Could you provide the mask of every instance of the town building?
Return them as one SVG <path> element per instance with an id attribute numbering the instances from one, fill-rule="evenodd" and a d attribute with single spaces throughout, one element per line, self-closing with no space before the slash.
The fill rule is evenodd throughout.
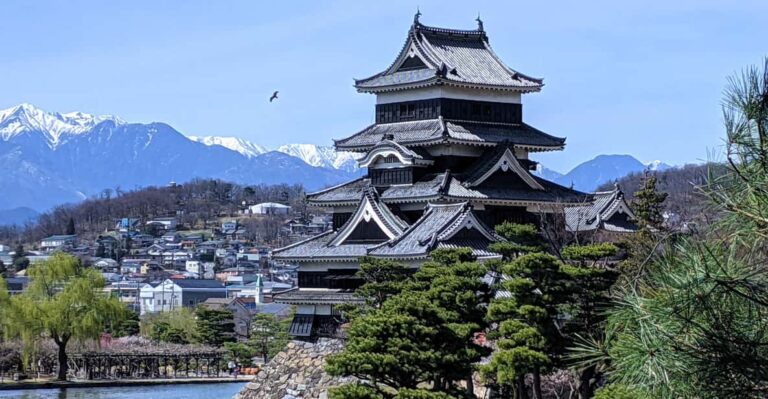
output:
<path id="1" fill-rule="evenodd" d="M 352 291 L 361 283 L 355 275 L 361 257 L 370 256 L 391 259 L 416 268 L 437 248 L 470 247 L 479 260 L 498 258 L 487 246 L 502 239 L 493 231 L 493 226 L 505 221 L 536 224 L 559 223 L 564 230 L 564 208 L 593 203 L 595 196 L 553 183 L 531 173 L 538 164 L 529 158 L 532 153 L 564 150 L 566 139 L 548 134 L 525 122 L 523 116 L 523 95 L 540 92 L 544 82 L 506 66 L 491 48 L 488 36 L 480 20 L 476 29 L 464 30 L 431 27 L 422 24 L 417 13 L 401 51 L 390 66 L 378 74 L 354 81 L 358 92 L 375 94 L 375 123 L 350 136 L 334 142 L 337 150 L 365 153 L 357 162 L 368 172 L 362 178 L 307 195 L 309 205 L 333 209 L 332 229 L 308 239 L 273 251 L 274 260 L 299 264 L 298 289 L 277 295 L 275 302 L 296 305 L 296 315 L 290 330 L 294 336 L 322 335 L 333 331 L 339 320 L 336 305 L 359 302 Z"/>
<path id="2" fill-rule="evenodd" d="M 77 244 L 77 235 L 54 235 L 45 238 L 41 240 L 40 246 L 41 250 L 48 252 L 59 250 L 69 249 L 74 248 Z"/>
<path id="3" fill-rule="evenodd" d="M 223 283 L 215 280 L 187 279 L 167 279 L 156 285 L 148 284 L 143 285 L 140 290 L 140 314 L 163 312 L 171 311 L 183 307 L 193 308 L 211 298 L 227 298 L 227 292 Z"/>
<path id="4" fill-rule="evenodd" d="M 257 215 L 288 215 L 291 210 L 290 206 L 278 203 L 271 202 L 267 202 L 249 206 L 247 209 L 247 213 Z"/>

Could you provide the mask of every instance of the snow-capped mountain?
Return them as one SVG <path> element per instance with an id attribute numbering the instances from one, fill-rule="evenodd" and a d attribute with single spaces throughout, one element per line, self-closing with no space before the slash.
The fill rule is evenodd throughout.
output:
<path id="1" fill-rule="evenodd" d="M 267 149 L 248 140 L 236 137 L 210 136 L 188 136 L 188 139 L 202 143 L 208 146 L 218 145 L 239 153 L 248 158 L 252 158 L 258 155 L 268 152 Z"/>
<path id="2" fill-rule="evenodd" d="M 299 158 L 275 151 L 247 156 L 222 144 L 208 145 L 189 139 L 168 125 L 161 123 L 142 124 L 125 122 L 113 116 L 96 116 L 80 113 L 59 114 L 47 112 L 26 104 L 0 111 L 0 188 L 0 210 L 24 207 L 42 211 L 59 204 L 79 201 L 100 193 L 105 189 L 119 187 L 127 189 L 152 185 L 164 185 L 171 181 L 184 182 L 196 178 L 216 178 L 243 184 L 301 184 L 310 190 L 316 190 L 354 178 L 358 175 L 335 169 L 311 166 Z M 245 149 L 255 152 L 257 147 L 244 144 Z"/>
<path id="3" fill-rule="evenodd" d="M 68 136 L 84 134 L 100 123 L 106 121 L 113 121 L 116 125 L 125 124 L 123 120 L 111 115 L 96 116 L 80 112 L 60 113 L 52 113 L 44 111 L 30 104 L 24 103 L 13 107 L 0 110 L 0 139 L 7 141 L 16 136 L 26 133 L 42 132 L 49 147 L 54 148 Z"/>
<path id="4" fill-rule="evenodd" d="M 661 161 L 655 161 L 643 163 L 630 155 L 599 155 L 593 159 L 579 164 L 567 173 L 563 174 L 549 169 L 539 164 L 534 174 L 567 187 L 573 186 L 575 189 L 587 192 L 592 192 L 600 186 L 605 183 L 617 180 L 632 173 L 638 173 L 647 170 L 662 171 L 673 167 Z"/>
<path id="5" fill-rule="evenodd" d="M 362 154 L 342 151 L 338 152 L 331 146 L 321 146 L 310 144 L 289 144 L 278 147 L 277 151 L 299 158 L 303 160 L 310 165 L 319 167 L 323 167 L 353 172 L 358 170 L 357 160 Z"/>
<path id="6" fill-rule="evenodd" d="M 672 166 L 663 162 L 659 160 L 655 160 L 650 162 L 645 163 L 646 168 L 647 170 L 656 171 L 663 171 L 672 168 Z"/>

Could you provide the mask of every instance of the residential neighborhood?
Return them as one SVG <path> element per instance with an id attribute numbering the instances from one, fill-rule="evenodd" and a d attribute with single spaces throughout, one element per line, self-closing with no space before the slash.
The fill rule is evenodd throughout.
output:
<path id="1" fill-rule="evenodd" d="M 285 317 L 292 313 L 291 305 L 273 303 L 273 295 L 297 289 L 297 271 L 295 266 L 272 260 L 272 248 L 302 240 L 327 230 L 332 226 L 331 218 L 321 212 L 315 215 L 293 214 L 291 206 L 273 202 L 243 205 L 241 209 L 232 215 L 217 216 L 198 225 L 190 225 L 177 216 L 156 217 L 145 220 L 129 215 L 116 218 L 112 228 L 95 235 L 90 231 L 79 234 L 53 234 L 34 243 L 0 243 L 0 257 L 10 294 L 19 294 L 28 286 L 27 267 L 47 260 L 60 251 L 76 256 L 84 266 L 96 269 L 106 281 L 104 291 L 140 316 L 174 311 L 183 308 L 195 309 L 199 306 L 229 310 L 233 315 L 238 336 L 246 337 L 250 321 L 256 314 L 265 313 Z M 247 227 L 262 218 L 278 224 L 273 239 L 253 239 Z"/>

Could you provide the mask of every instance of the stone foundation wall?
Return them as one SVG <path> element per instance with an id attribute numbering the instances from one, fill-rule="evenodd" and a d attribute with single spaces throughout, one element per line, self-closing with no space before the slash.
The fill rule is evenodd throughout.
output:
<path id="1" fill-rule="evenodd" d="M 331 377 L 324 372 L 325 358 L 329 355 L 337 353 L 343 349 L 344 341 L 338 339 L 320 338 L 315 342 L 291 341 L 284 350 L 268 362 L 260 372 L 255 377 L 253 381 L 247 384 L 234 399 L 326 399 L 328 388 L 353 382 L 354 378 L 346 377 Z"/>

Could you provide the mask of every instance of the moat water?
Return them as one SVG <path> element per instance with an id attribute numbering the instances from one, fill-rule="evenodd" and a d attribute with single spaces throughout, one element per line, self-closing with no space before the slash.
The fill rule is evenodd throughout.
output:
<path id="1" fill-rule="evenodd" d="M 134 399 L 230 399 L 244 387 L 245 381 L 233 383 L 199 384 L 178 385 L 144 386 L 112 387 L 81 388 L 51 389 L 16 390 L 8 391 L 0 391 L 0 399 Z"/>

